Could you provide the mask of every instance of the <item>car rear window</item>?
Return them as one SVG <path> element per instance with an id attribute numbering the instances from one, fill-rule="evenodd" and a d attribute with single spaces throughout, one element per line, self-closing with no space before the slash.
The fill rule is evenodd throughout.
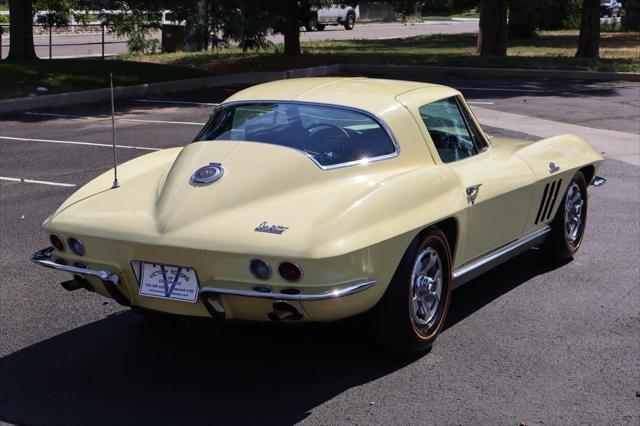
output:
<path id="1" fill-rule="evenodd" d="M 386 158 L 397 153 L 396 146 L 388 132 L 376 119 L 364 112 L 336 106 L 282 102 L 280 103 L 252 103 L 230 104 L 219 109 L 196 137 L 194 141 L 207 141 L 226 140 L 260 142 L 287 147 L 303 152 L 324 169 Z"/>

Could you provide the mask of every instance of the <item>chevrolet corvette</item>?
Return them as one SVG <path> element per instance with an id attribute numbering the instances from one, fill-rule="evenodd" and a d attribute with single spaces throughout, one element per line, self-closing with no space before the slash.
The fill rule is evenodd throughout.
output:
<path id="1" fill-rule="evenodd" d="M 536 142 L 488 137 L 460 92 L 448 87 L 417 82 L 361 78 L 303 78 L 266 83 L 240 91 L 219 105 L 192 143 L 141 156 L 118 166 L 119 185 L 112 185 L 112 171 L 93 179 L 68 198 L 42 225 L 52 245 L 33 254 L 32 262 L 73 275 L 61 285 L 68 290 L 86 289 L 110 298 L 144 315 L 157 314 L 278 322 L 332 321 L 367 313 L 376 338 L 386 347 L 407 353 L 428 350 L 443 327 L 453 289 L 533 246 L 539 246 L 551 259 L 570 258 L 579 250 L 587 225 L 588 185 L 601 186 L 606 180 L 596 175 L 603 158 L 580 137 L 565 134 Z"/>

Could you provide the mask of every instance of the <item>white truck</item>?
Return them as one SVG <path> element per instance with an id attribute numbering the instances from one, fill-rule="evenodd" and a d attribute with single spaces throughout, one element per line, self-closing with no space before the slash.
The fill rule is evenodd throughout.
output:
<path id="1" fill-rule="evenodd" d="M 358 5 L 336 4 L 328 7 L 318 8 L 312 8 L 309 21 L 304 24 L 307 31 L 311 31 L 316 30 L 320 31 L 324 30 L 327 25 L 343 25 L 346 30 L 352 30 L 360 16 L 359 7 Z"/>

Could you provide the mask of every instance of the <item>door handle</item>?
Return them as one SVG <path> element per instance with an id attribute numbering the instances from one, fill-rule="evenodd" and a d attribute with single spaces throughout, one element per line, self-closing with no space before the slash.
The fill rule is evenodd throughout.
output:
<path id="1" fill-rule="evenodd" d="M 474 205 L 476 199 L 479 192 L 479 189 L 482 184 L 476 184 L 467 187 L 466 190 L 467 201 L 472 205 Z"/>

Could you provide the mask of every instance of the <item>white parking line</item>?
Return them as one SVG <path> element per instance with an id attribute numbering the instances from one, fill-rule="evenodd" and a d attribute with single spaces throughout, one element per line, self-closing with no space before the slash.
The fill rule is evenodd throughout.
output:
<path id="1" fill-rule="evenodd" d="M 207 106 L 217 106 L 220 104 L 218 103 L 206 103 L 198 102 L 182 101 L 164 100 L 142 99 L 136 99 L 133 101 L 137 102 L 150 103 L 157 103 L 180 104 L 192 105 Z"/>
<path id="2" fill-rule="evenodd" d="M 206 124 L 206 122 L 192 122 L 172 121 L 156 120 L 134 119 L 120 118 L 116 118 L 117 121 L 137 122 L 148 123 L 174 124 L 190 125 L 194 125 L 201 126 Z"/>
<path id="3" fill-rule="evenodd" d="M 80 118 L 94 120 L 110 120 L 111 117 L 105 117 L 87 116 L 72 114 L 52 113 L 30 112 L 23 112 L 27 115 L 38 116 L 46 116 L 66 118 Z M 148 123 L 171 124 L 194 125 L 202 126 L 207 122 L 188 122 L 178 121 L 156 120 L 137 119 L 125 118 L 120 118 L 116 117 L 116 121 L 135 122 Z"/>
<path id="4" fill-rule="evenodd" d="M 36 180 L 26 179 L 22 178 L 18 178 L 4 177 L 0 176 L 0 180 L 15 182 L 28 183 L 39 184 L 53 186 L 69 187 L 73 187 L 78 186 L 75 184 L 71 184 L 55 182 Z"/>
<path id="5" fill-rule="evenodd" d="M 468 104 L 486 105 L 494 105 L 494 102 L 490 102 L 476 101 L 467 101 Z"/>
<path id="6" fill-rule="evenodd" d="M 2 140 L 25 141 L 30 142 L 38 142 L 60 144 L 82 145 L 89 146 L 105 147 L 110 148 L 114 145 L 110 144 L 106 144 L 74 141 L 50 140 L 46 139 L 24 138 L 16 137 L 0 136 L 1 141 Z M 158 151 L 162 148 L 156 148 L 136 146 L 120 145 L 116 145 L 117 148 L 128 149 L 134 149 L 152 151 Z"/>
<path id="7" fill-rule="evenodd" d="M 41 116 L 59 117 L 68 118 L 92 118 L 99 119 L 101 118 L 95 117 L 85 116 L 73 114 L 48 113 L 30 112 L 28 111 L 23 113 L 26 115 Z"/>

